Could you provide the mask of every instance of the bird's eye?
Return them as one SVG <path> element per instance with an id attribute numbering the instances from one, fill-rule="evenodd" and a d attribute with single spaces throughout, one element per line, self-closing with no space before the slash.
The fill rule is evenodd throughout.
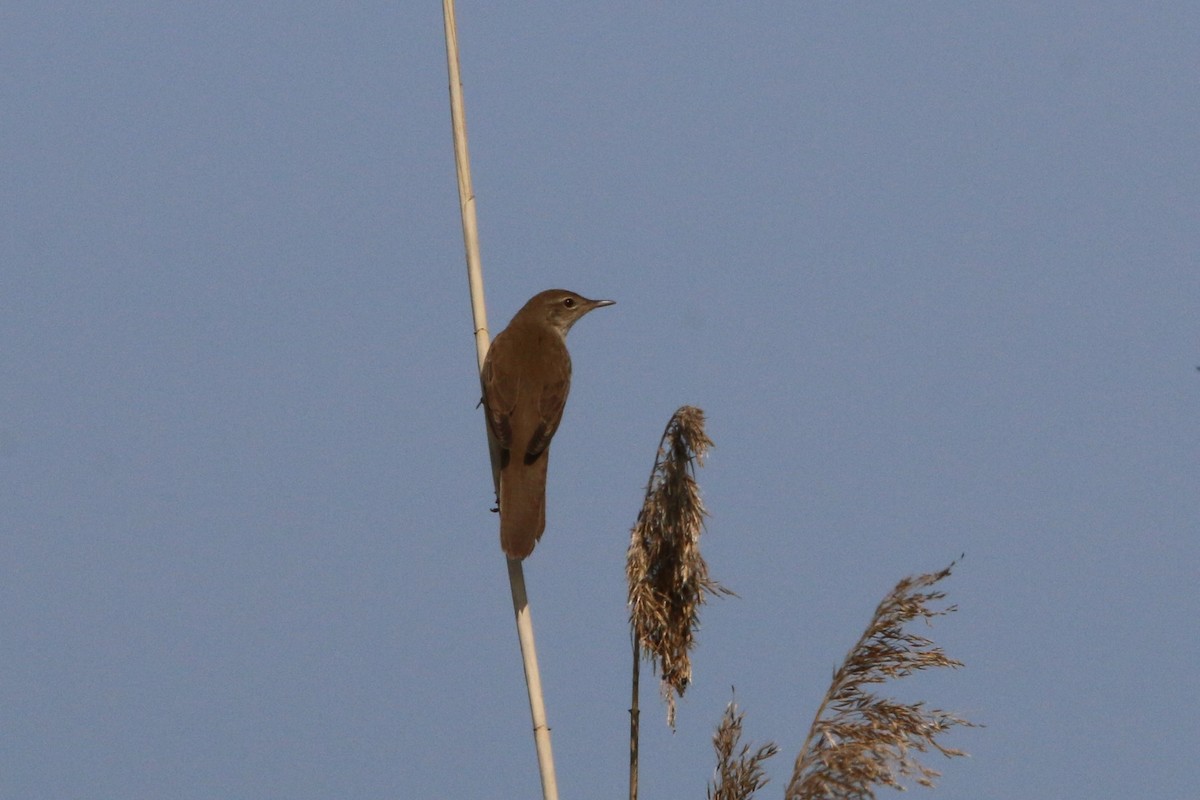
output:
<path id="1" fill-rule="evenodd" d="M 575 307 L 576 303 L 574 299 L 568 297 L 563 300 L 564 307 L 571 308 Z"/>

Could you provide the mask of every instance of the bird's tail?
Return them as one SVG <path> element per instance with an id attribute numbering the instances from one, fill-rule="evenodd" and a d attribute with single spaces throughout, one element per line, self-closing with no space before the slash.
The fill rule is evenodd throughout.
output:
<path id="1" fill-rule="evenodd" d="M 545 492 L 548 458 L 548 448 L 530 465 L 517 458 L 512 459 L 501 472 L 499 505 L 500 517 L 500 536 L 502 549 L 510 559 L 523 559 L 531 554 L 545 527 Z"/>

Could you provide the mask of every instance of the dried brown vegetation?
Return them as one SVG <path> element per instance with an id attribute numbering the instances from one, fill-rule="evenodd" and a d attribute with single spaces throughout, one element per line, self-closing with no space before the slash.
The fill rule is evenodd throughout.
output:
<path id="1" fill-rule="evenodd" d="M 962 751 L 941 745 L 936 738 L 954 726 L 975 727 L 971 722 L 919 702 L 906 704 L 878 697 L 863 687 L 909 676 L 923 669 L 960 666 L 929 639 L 903 629 L 916 618 L 926 621 L 955 611 L 954 605 L 939 609 L 930 606 L 946 596 L 940 591 L 924 591 L 952 573 L 953 563 L 942 571 L 902 579 L 877 608 L 868 628 L 835 673 L 795 763 L 794 772 L 785 793 L 785 800 L 871 800 L 879 786 L 903 790 L 905 778 L 930 788 L 941 773 L 919 762 L 914 754 L 935 750 L 948 757 L 966 755 Z M 749 800 L 767 781 L 761 763 L 778 751 L 772 742 L 751 753 L 748 745 L 740 745 L 743 716 L 731 702 L 713 738 L 718 761 L 716 777 L 708 789 L 708 800 Z"/>
<path id="2" fill-rule="evenodd" d="M 933 750 L 951 758 L 965 753 L 940 744 L 939 737 L 955 726 L 973 726 L 969 721 L 919 702 L 904 703 L 872 693 L 870 687 L 932 668 L 962 666 L 928 638 L 906 630 L 907 625 L 954 612 L 955 606 L 936 607 L 946 594 L 931 587 L 950 575 L 954 563 L 941 571 L 902 579 L 878 606 L 869 625 L 835 673 L 799 753 L 785 793 L 786 800 L 873 800 L 877 788 L 904 789 L 906 781 L 929 787 L 941 773 L 920 762 L 916 756 Z M 675 726 L 675 703 L 690 683 L 699 609 L 709 594 L 733 594 L 710 578 L 698 546 L 706 515 L 694 474 L 712 444 L 704 431 L 703 411 L 685 405 L 673 415 L 662 436 L 643 505 L 631 534 L 627 563 L 628 598 L 633 639 L 633 696 L 631 708 L 630 798 L 637 798 L 638 728 L 638 666 L 642 656 L 652 661 L 661 680 L 669 725 Z M 707 792 L 708 800 L 748 800 L 768 782 L 763 763 L 779 751 L 773 742 L 754 748 L 742 742 L 744 714 L 731 701 L 713 738 L 718 767 Z"/>
<path id="3" fill-rule="evenodd" d="M 707 791 L 707 800 L 747 800 L 768 782 L 762 763 L 778 752 L 778 747 L 771 742 L 759 747 L 752 754 L 750 745 L 741 742 L 744 713 L 739 711 L 735 703 L 731 700 L 713 738 L 713 744 L 718 764 L 716 774 Z"/>
<path id="4" fill-rule="evenodd" d="M 691 653 L 699 620 L 699 609 L 708 594 L 732 594 L 709 577 L 706 563 L 699 553 L 699 541 L 706 513 L 694 475 L 696 465 L 701 465 L 712 442 L 704 432 L 704 414 L 699 408 L 684 406 L 675 412 L 663 433 L 641 511 L 632 532 L 627 561 L 628 601 L 635 648 L 653 662 L 662 682 L 662 693 L 667 704 L 669 725 L 674 725 L 675 699 L 683 694 L 691 678 Z"/>
<path id="5" fill-rule="evenodd" d="M 961 662 L 950 658 L 928 638 L 905 630 L 905 626 L 918 618 L 926 622 L 956 610 L 954 605 L 938 609 L 931 606 L 946 597 L 943 591 L 928 590 L 951 573 L 954 563 L 941 571 L 903 579 L 878 606 L 868 628 L 835 673 L 795 763 L 793 774 L 784 796 L 788 800 L 866 800 L 874 797 L 877 786 L 903 789 L 905 779 L 930 788 L 940 773 L 917 760 L 916 755 L 933 749 L 948 757 L 966 755 L 962 751 L 941 745 L 937 737 L 956 726 L 974 727 L 970 722 L 939 709 L 929 709 L 921 702 L 905 704 L 873 694 L 867 687 L 931 668 L 962 666 Z"/>

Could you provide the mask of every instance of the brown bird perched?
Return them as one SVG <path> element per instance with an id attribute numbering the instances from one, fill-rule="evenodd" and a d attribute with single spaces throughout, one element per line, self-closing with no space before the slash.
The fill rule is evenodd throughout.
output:
<path id="1" fill-rule="evenodd" d="M 484 407 L 489 428 L 500 449 L 499 509 L 501 547 L 510 559 L 523 559 L 531 554 L 545 527 L 545 492 L 549 444 L 559 425 L 570 387 L 571 363 L 565 340 L 570 327 L 590 310 L 614 304 L 612 300 L 590 300 L 568 290 L 552 289 L 533 296 L 490 345 L 481 373 Z"/>

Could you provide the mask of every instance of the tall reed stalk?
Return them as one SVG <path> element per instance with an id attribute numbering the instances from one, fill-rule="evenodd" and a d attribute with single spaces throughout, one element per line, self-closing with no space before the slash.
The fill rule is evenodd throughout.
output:
<path id="1" fill-rule="evenodd" d="M 462 225 L 477 352 L 477 366 L 481 371 L 490 343 L 487 323 L 478 235 L 475 197 L 471 180 L 457 34 L 453 0 L 443 0 L 443 6 L 452 129 Z M 527 687 L 543 796 L 544 800 L 557 800 L 558 794 L 549 727 L 547 722 L 537 658 L 533 627 L 521 561 L 507 560 L 507 566 L 515 618 Z M 499 478 L 499 461 L 496 443 L 488 431 L 494 486 L 498 492 Z"/>

